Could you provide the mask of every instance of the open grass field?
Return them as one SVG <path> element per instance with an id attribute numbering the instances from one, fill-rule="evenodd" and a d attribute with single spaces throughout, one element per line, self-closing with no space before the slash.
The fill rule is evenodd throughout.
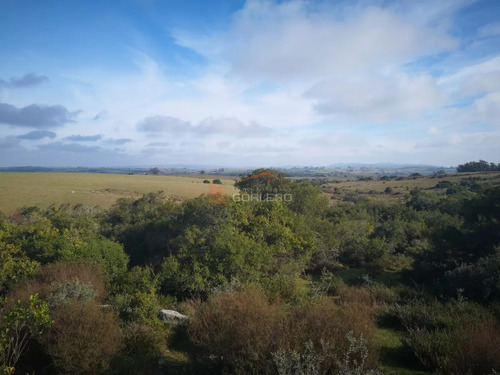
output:
<path id="1" fill-rule="evenodd" d="M 54 204 L 80 204 L 93 206 L 110 207 L 119 198 L 136 198 L 150 192 L 163 191 L 166 195 L 180 200 L 210 193 L 210 184 L 204 184 L 202 180 L 220 178 L 223 183 L 222 188 L 225 193 L 232 194 L 234 177 L 193 175 L 188 176 L 100 174 L 96 173 L 83 173 L 5 172 L 0 174 L 0 211 L 8 214 L 20 207 L 34 205 L 44 208 Z M 414 179 L 406 178 L 398 181 L 393 179 L 388 181 L 374 180 L 365 181 L 353 179 L 342 180 L 335 183 L 331 182 L 323 186 L 323 190 L 334 199 L 342 200 L 348 193 L 354 193 L 369 196 L 379 200 L 388 200 L 399 199 L 416 187 L 438 194 L 445 194 L 446 189 L 434 189 L 437 183 L 444 180 L 457 184 L 466 179 L 473 179 L 479 184 L 500 185 L 500 172 L 480 172 L 474 173 L 448 174 L 442 177 L 422 176 Z M 394 191 L 390 194 L 383 194 L 386 187 L 391 187 Z"/>
<path id="2" fill-rule="evenodd" d="M 447 174 L 444 176 L 422 176 L 414 178 L 406 178 L 398 180 L 394 179 L 383 181 L 375 179 L 371 180 L 344 179 L 324 185 L 322 189 L 334 199 L 342 199 L 346 194 L 353 193 L 371 196 L 381 200 L 392 200 L 397 199 L 409 193 L 410 190 L 417 188 L 429 191 L 439 195 L 445 195 L 446 188 L 442 189 L 434 187 L 441 181 L 448 181 L 454 185 L 458 185 L 465 180 L 474 180 L 475 183 L 482 185 L 490 185 L 495 186 L 500 185 L 500 172 L 473 172 L 469 173 L 461 173 Z M 392 194 L 383 194 L 387 187 L 392 188 Z"/>
<path id="3" fill-rule="evenodd" d="M 162 191 L 167 195 L 179 199 L 192 198 L 204 194 L 208 194 L 210 190 L 210 185 L 202 183 L 204 179 L 220 178 L 223 183 L 223 189 L 229 193 L 232 191 L 233 178 L 226 177 L 202 176 L 194 176 L 132 175 L 79 173 L 0 173 L 0 211 L 8 214 L 21 207 L 34 205 L 45 208 L 53 204 L 58 205 L 67 203 L 74 204 L 95 205 L 109 208 L 119 198 L 134 198 L 139 197 L 146 193 Z"/>

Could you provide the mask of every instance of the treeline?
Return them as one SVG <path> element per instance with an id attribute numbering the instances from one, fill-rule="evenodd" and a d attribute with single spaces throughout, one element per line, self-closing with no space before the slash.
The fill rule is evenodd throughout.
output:
<path id="1" fill-rule="evenodd" d="M 487 374 L 500 369 L 500 188 L 451 189 L 445 197 L 414 189 L 401 202 L 385 203 L 360 197 L 331 206 L 319 189 L 305 182 L 292 182 L 276 171 L 261 169 L 241 178 L 237 185 L 242 193 L 237 200 L 227 196 L 204 196 L 177 203 L 157 192 L 138 199 L 121 199 L 108 210 L 68 205 L 46 209 L 26 207 L 8 217 L 0 216 L 0 354 L 2 371 L 44 374 L 155 374 L 161 371 L 170 373 L 301 374 L 313 370 L 318 374 L 376 374 L 379 363 L 387 360 L 376 338 L 377 327 L 384 327 L 403 337 L 401 353 L 392 353 L 406 361 L 445 374 L 469 373 Z M 190 316 L 186 324 L 165 324 L 158 312 L 166 308 Z M 364 275 L 349 282 L 338 276 L 348 271 Z M 397 280 L 389 284 L 382 281 L 385 274 L 397 275 Z"/>
<path id="2" fill-rule="evenodd" d="M 482 160 L 478 160 L 480 161 L 473 161 L 463 164 L 457 166 L 457 172 L 461 173 L 464 172 L 473 172 L 494 171 L 500 171 L 500 163 L 496 164 L 492 162 L 488 163 L 489 162 Z"/>

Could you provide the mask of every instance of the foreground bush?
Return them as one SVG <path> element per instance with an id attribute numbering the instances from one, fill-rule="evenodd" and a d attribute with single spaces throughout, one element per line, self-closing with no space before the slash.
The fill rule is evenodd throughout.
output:
<path id="1" fill-rule="evenodd" d="M 19 301 L 11 307 L 3 305 L 0 309 L 0 374 L 13 374 L 15 367 L 21 356 L 26 351 L 31 340 L 40 336 L 49 328 L 52 322 L 49 313 L 49 309 L 46 303 L 40 300 L 36 294 L 29 298 L 29 303 L 22 303 Z"/>
<path id="2" fill-rule="evenodd" d="M 52 358 L 57 371 L 64 374 L 100 374 L 108 370 L 111 359 L 119 349 L 121 337 L 118 321 L 114 313 L 91 303 L 83 304 L 74 302 L 66 305 L 53 313 L 54 324 L 46 339 L 47 352 Z"/>
<path id="3" fill-rule="evenodd" d="M 115 373 L 125 375 L 132 375 L 134 374 L 141 375 L 158 374 L 158 361 L 168 353 L 168 349 L 169 329 L 162 323 L 155 325 L 143 323 L 132 323 L 124 328 L 123 337 L 123 344 L 120 353 L 113 360 L 112 367 Z"/>
<path id="4" fill-rule="evenodd" d="M 438 371 L 442 374 L 490 374 L 492 370 L 500 371 L 500 324 L 491 317 L 481 322 L 462 322 L 462 325 L 452 328 L 434 330 L 415 328 L 410 328 L 406 336 L 406 342 L 423 364 Z"/>
<path id="5" fill-rule="evenodd" d="M 371 308 L 366 305 L 355 302 L 350 302 L 339 304 L 334 303 L 331 298 L 323 298 L 308 304 L 293 308 L 287 315 L 287 330 L 281 348 L 287 347 L 298 352 L 303 350 L 304 343 L 312 341 L 316 352 L 321 352 L 324 343 L 328 345 L 330 353 L 329 358 L 326 358 L 322 365 L 323 371 L 332 372 L 339 371 L 339 360 L 349 351 L 350 343 L 347 335 L 351 334 L 355 337 L 364 337 L 368 355 L 363 360 L 368 368 L 375 366 L 377 357 L 377 349 L 374 343 L 375 327 L 374 320 L 371 312 Z M 351 360 L 361 363 L 362 359 L 362 352 L 353 353 Z"/>
<path id="6" fill-rule="evenodd" d="M 284 324 L 285 316 L 281 303 L 270 304 L 265 296 L 259 291 L 255 289 L 250 289 L 238 292 L 224 292 L 211 298 L 200 307 L 189 326 L 189 333 L 192 341 L 209 354 L 219 357 L 222 363 L 228 366 L 238 373 L 249 373 L 253 371 L 268 373 L 273 364 L 269 353 L 278 351 L 279 345 L 278 341 L 284 332 Z"/>
<path id="7" fill-rule="evenodd" d="M 460 300 L 444 304 L 436 302 L 427 304 L 416 302 L 395 308 L 400 320 L 405 328 L 404 340 L 422 364 L 442 374 L 450 375 L 459 374 L 490 374 L 493 370 L 500 371 L 500 322 L 482 307 L 473 303 Z"/>
<path id="8" fill-rule="evenodd" d="M 307 355 L 307 351 L 311 351 L 320 357 L 325 345 L 328 346 L 328 355 L 321 359 L 321 370 L 325 373 L 339 372 L 341 368 L 341 361 L 349 350 L 350 344 L 348 337 L 349 332 L 356 337 L 364 337 L 367 353 L 365 358 L 362 351 L 352 352 L 349 361 L 366 364 L 367 369 L 376 364 L 376 349 L 373 344 L 374 340 L 375 326 L 369 307 L 356 303 L 336 304 L 329 298 L 323 298 L 295 307 L 291 307 L 278 301 L 270 302 L 262 292 L 256 289 L 248 288 L 243 290 L 224 292 L 212 297 L 198 309 L 189 325 L 190 338 L 196 345 L 200 346 L 207 355 L 216 356 L 221 364 L 234 373 L 258 373 L 267 374 L 276 373 L 272 353 L 296 353 L 300 356 Z"/>
<path id="9" fill-rule="evenodd" d="M 336 359 L 334 353 L 333 348 L 327 343 L 321 340 L 321 351 L 315 351 L 312 341 L 306 342 L 304 352 L 300 353 L 293 350 L 286 351 L 281 350 L 273 354 L 273 359 L 276 366 L 276 371 L 278 375 L 322 375 L 333 374 L 325 369 L 324 363 L 335 359 L 338 369 L 335 374 L 342 375 L 382 375 L 376 370 L 366 370 L 365 366 L 368 355 L 368 350 L 363 336 L 356 338 L 351 331 L 346 336 L 349 343 L 348 349 L 341 360 Z"/>

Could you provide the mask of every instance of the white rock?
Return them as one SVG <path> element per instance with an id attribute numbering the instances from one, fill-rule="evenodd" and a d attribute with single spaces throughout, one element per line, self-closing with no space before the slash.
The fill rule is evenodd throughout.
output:
<path id="1" fill-rule="evenodd" d="M 159 311 L 159 319 L 166 323 L 181 323 L 185 322 L 189 320 L 189 316 L 185 315 L 173 310 L 168 310 L 164 309 Z"/>

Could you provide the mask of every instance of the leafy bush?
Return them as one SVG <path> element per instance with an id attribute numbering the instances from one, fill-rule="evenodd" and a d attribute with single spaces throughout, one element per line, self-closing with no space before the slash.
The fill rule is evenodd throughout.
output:
<path id="1" fill-rule="evenodd" d="M 435 188 L 439 189 L 442 188 L 450 188 L 454 185 L 449 181 L 445 180 L 441 181 L 439 181 L 435 186 Z"/>
<path id="2" fill-rule="evenodd" d="M 39 266 L 38 262 L 30 260 L 21 250 L 21 249 L 12 244 L 7 244 L 2 241 L 2 232 L 0 229 L 0 296 L 5 293 L 16 283 L 33 275 Z"/>
<path id="3" fill-rule="evenodd" d="M 112 365 L 113 371 L 120 374 L 133 375 L 138 374 L 153 375 L 158 373 L 158 361 L 168 353 L 168 348 L 167 344 L 170 332 L 168 328 L 163 324 L 154 326 L 143 323 L 132 323 L 123 328 L 123 344 L 119 354 L 113 360 Z"/>
<path id="4" fill-rule="evenodd" d="M 39 337 L 50 327 L 52 322 L 49 313 L 49 309 L 46 303 L 38 298 L 36 294 L 29 297 L 27 304 L 20 301 L 11 306 L 5 304 L 0 311 L 0 371 L 9 374 L 14 372 L 14 368 L 22 354 L 26 351 L 28 345 L 31 340 Z"/>
<path id="5" fill-rule="evenodd" d="M 346 286 L 342 278 L 336 275 L 329 271 L 325 268 L 323 268 L 321 274 L 319 282 L 315 286 L 316 290 L 321 294 L 333 295 L 337 295 L 341 289 Z"/>

